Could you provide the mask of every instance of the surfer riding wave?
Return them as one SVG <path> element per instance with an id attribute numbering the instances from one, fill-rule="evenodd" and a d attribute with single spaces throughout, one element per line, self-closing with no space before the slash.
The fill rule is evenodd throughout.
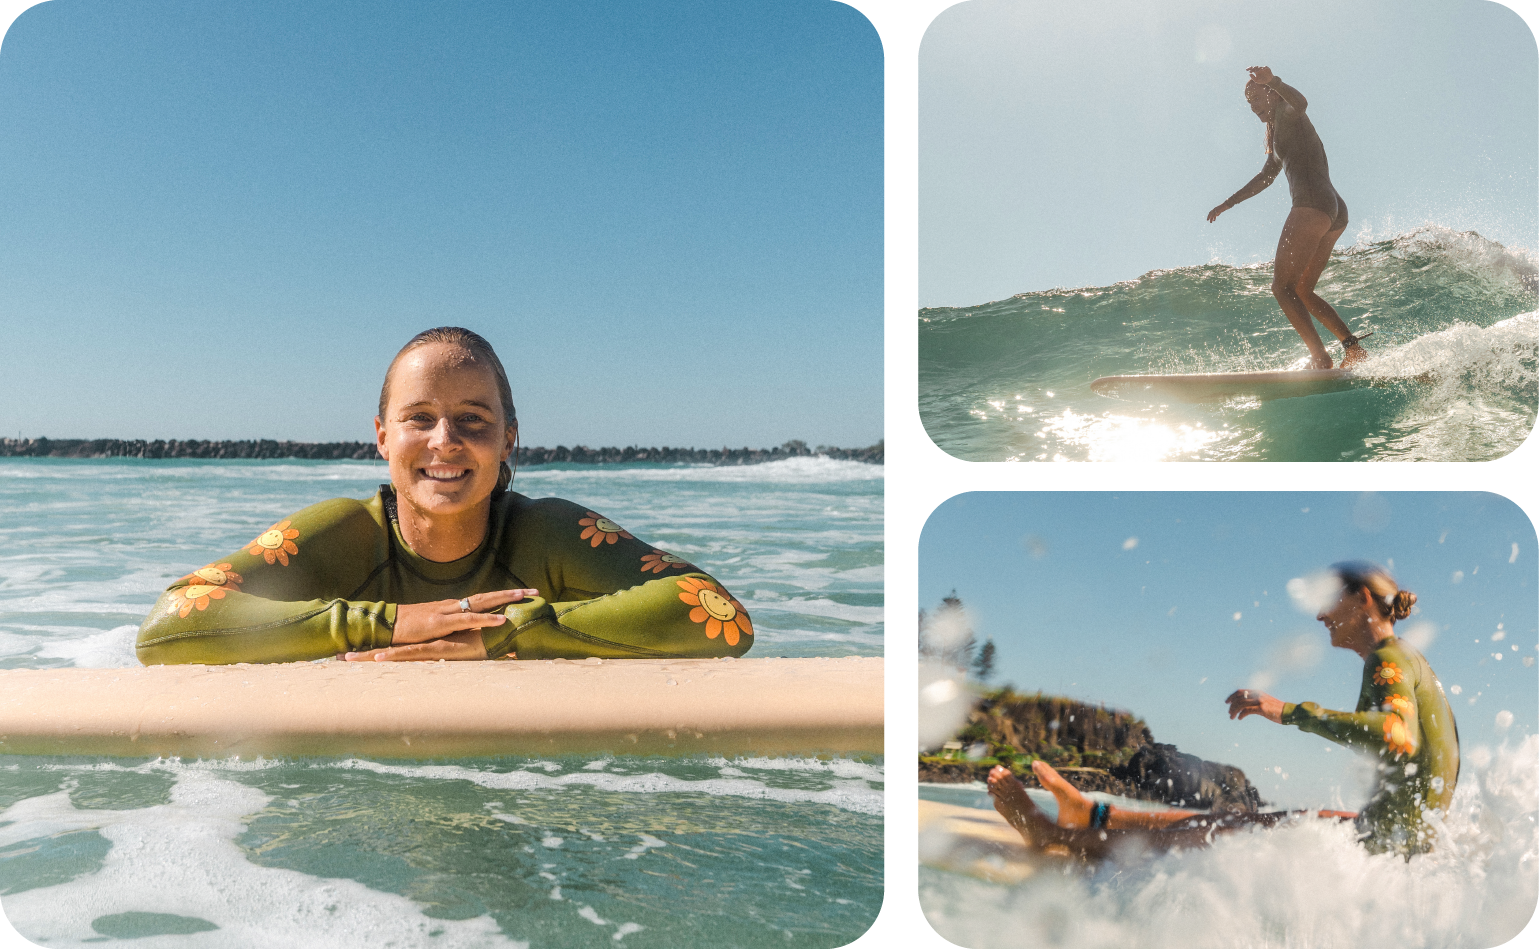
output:
<path id="1" fill-rule="evenodd" d="M 1331 305 L 1315 293 L 1315 287 L 1348 221 L 1347 207 L 1331 183 L 1324 146 L 1306 113 L 1307 101 L 1303 95 L 1277 78 L 1267 66 L 1247 67 L 1251 77 L 1245 85 L 1245 95 L 1250 108 L 1266 126 L 1266 161 L 1261 172 L 1232 196 L 1209 212 L 1206 219 L 1212 224 L 1225 211 L 1268 188 L 1281 170 L 1287 176 L 1293 206 L 1281 232 L 1275 258 L 1272 291 L 1284 314 L 1309 348 L 1311 369 L 1331 369 L 1333 364 L 1312 321 L 1316 318 L 1343 343 L 1342 368 L 1348 368 L 1368 356 L 1359 341 Z"/>
<path id="2" fill-rule="evenodd" d="M 1334 604 L 1316 617 L 1329 629 L 1331 645 L 1358 653 L 1366 662 L 1355 712 L 1330 711 L 1310 702 L 1289 704 L 1257 690 L 1239 689 L 1226 699 L 1231 720 L 1257 715 L 1275 723 L 1292 725 L 1377 757 L 1378 777 L 1374 793 L 1361 813 L 1322 811 L 1209 814 L 1185 810 L 1135 811 L 1092 801 L 1041 760 L 1033 763 L 1034 776 L 1058 801 L 1057 819 L 1051 822 L 1032 803 L 1023 784 L 1004 766 L 993 768 L 988 776 L 989 791 L 1000 814 L 1035 848 L 1094 858 L 1108 856 L 1120 844 L 1131 840 L 1154 849 L 1205 846 L 1215 834 L 1254 825 L 1268 826 L 1303 815 L 1354 820 L 1361 840 L 1370 852 L 1423 853 L 1432 849 L 1435 836 L 1429 815 L 1447 812 L 1459 774 L 1458 729 L 1440 683 L 1422 654 L 1393 635 L 1393 623 L 1409 615 L 1417 597 L 1399 587 L 1383 568 L 1361 560 L 1333 565 L 1332 572 L 1340 587 Z"/>

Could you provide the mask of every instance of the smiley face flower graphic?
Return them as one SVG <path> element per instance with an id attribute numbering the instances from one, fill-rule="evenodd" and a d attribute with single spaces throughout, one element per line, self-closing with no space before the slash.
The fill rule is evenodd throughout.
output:
<path id="1" fill-rule="evenodd" d="M 675 555 L 654 548 L 652 552 L 641 557 L 641 573 L 651 572 L 659 574 L 668 569 L 682 570 L 687 569 L 692 569 L 693 565 Z"/>
<path id="2" fill-rule="evenodd" d="M 1373 676 L 1373 683 L 1379 685 L 1390 685 L 1398 683 L 1403 680 L 1404 674 L 1394 662 L 1386 661 L 1379 666 Z"/>
<path id="3" fill-rule="evenodd" d="M 737 645 L 741 636 L 753 636 L 752 625 L 741 604 L 710 581 L 702 578 L 685 577 L 675 581 L 682 591 L 679 595 L 681 601 L 694 607 L 689 614 L 690 621 L 704 624 L 707 638 L 714 639 L 719 635 L 723 636 L 727 644 L 733 646 Z"/>
<path id="4" fill-rule="evenodd" d="M 250 555 L 264 557 L 266 563 L 271 564 L 277 561 L 286 567 L 289 563 L 289 555 L 297 555 L 298 549 L 294 542 L 300 535 L 300 531 L 290 527 L 290 520 L 285 519 L 261 534 L 248 545 L 246 551 Z"/>
<path id="5" fill-rule="evenodd" d="M 177 589 L 174 594 L 174 602 L 180 617 L 186 618 L 194 608 L 200 611 L 206 610 L 211 600 L 222 599 L 229 592 L 239 592 L 239 584 L 243 582 L 240 575 L 231 570 L 232 563 L 221 563 L 201 568 L 181 579 L 193 581 L 187 586 Z"/>
<path id="6" fill-rule="evenodd" d="M 585 529 L 580 533 L 580 538 L 590 540 L 592 547 L 596 548 L 604 543 L 613 544 L 622 537 L 632 540 L 633 536 L 623 529 L 616 523 L 589 510 L 584 517 L 577 522 Z"/>
<path id="7" fill-rule="evenodd" d="M 1399 715 L 1391 713 L 1386 716 L 1384 723 L 1384 740 L 1390 751 L 1397 755 L 1411 755 L 1414 751 L 1409 730 L 1406 723 Z"/>

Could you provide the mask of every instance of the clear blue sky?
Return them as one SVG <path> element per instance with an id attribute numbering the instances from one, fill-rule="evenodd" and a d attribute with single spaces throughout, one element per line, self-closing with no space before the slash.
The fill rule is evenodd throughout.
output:
<path id="1" fill-rule="evenodd" d="M 1157 269 L 1220 261 L 1237 264 L 1271 260 L 1289 203 L 1285 179 L 1208 225 L 1205 214 L 1245 184 L 1264 164 L 1263 129 L 1241 96 L 1247 65 L 1267 65 L 1309 99 L 1309 114 L 1327 149 L 1333 182 L 1350 207 L 1351 224 L 1338 247 L 1366 237 L 1382 240 L 1429 222 L 1538 251 L 1539 62 L 1533 35 L 1517 13 L 1487 0 L 1279 0 L 1265 4 L 1221 0 L 1081 0 L 970 0 L 947 9 L 928 27 L 920 56 L 920 305 L 972 305 L 1031 290 L 1110 284 Z"/>
<path id="2" fill-rule="evenodd" d="M 882 436 L 882 49 L 874 29 L 852 8 L 825 0 L 669 2 L 230 2 L 51 0 L 21 14 L 0 46 L 0 316 L 7 357 L 0 387 L 7 436 L 367 439 L 384 365 L 412 334 L 431 325 L 463 324 L 488 336 L 509 366 L 526 444 L 774 445 L 791 438 L 838 445 L 870 445 Z"/>
<path id="3" fill-rule="evenodd" d="M 1389 566 L 1402 587 L 1418 594 L 1418 613 L 1396 625 L 1407 640 L 1431 638 L 1424 652 L 1448 692 L 1465 752 L 1531 734 L 1539 727 L 1539 670 L 1532 664 L 1539 641 L 1539 558 L 1533 525 L 1511 501 L 1486 493 L 1041 493 L 965 493 L 940 506 L 925 526 L 920 545 L 920 603 L 931 610 L 954 588 L 968 611 L 978 640 L 993 638 L 999 651 L 996 681 L 1126 709 L 1144 717 L 1157 739 L 1203 757 L 1240 766 L 1269 801 L 1287 806 L 1329 805 L 1333 787 L 1343 787 L 1347 806 L 1361 805 L 1351 797 L 1350 753 L 1316 736 L 1258 719 L 1230 722 L 1223 699 L 1236 688 L 1256 685 L 1286 701 L 1316 701 L 1324 707 L 1351 710 L 1357 700 L 1363 661 L 1350 651 L 1329 648 L 1326 630 L 1288 594 L 1287 583 L 1342 559 L 1367 558 Z M 1514 723 L 1504 732 L 1495 724 L 1500 711 L 1510 711 Z"/>

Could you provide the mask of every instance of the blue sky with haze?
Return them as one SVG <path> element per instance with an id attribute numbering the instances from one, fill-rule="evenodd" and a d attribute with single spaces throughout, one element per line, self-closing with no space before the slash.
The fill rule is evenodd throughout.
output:
<path id="1" fill-rule="evenodd" d="M 0 319 L 10 357 L 0 383 L 8 436 L 367 439 L 384 365 L 412 334 L 431 325 L 464 324 L 492 340 L 510 369 L 526 444 L 772 445 L 793 438 L 838 445 L 870 445 L 882 436 L 882 47 L 871 25 L 851 7 L 819 0 L 660 3 L 232 2 L 50 0 L 21 14 L 0 46 Z"/>
<path id="2" fill-rule="evenodd" d="M 1424 224 L 1478 232 L 1491 240 L 1536 251 L 1539 222 L 1539 65 L 1533 34 L 1517 13 L 1487 0 L 1281 0 L 1267 4 L 1209 0 L 1086 0 L 1070 4 L 1041 0 L 969 0 L 940 13 L 925 35 L 920 57 L 920 306 L 968 306 L 1027 291 L 1109 284 L 1153 270 L 1219 261 L 1240 264 L 1271 260 L 1290 204 L 1285 180 L 1207 224 L 1205 214 L 1245 184 L 1263 165 L 1263 128 L 1241 96 L 1246 66 L 1267 65 L 1308 97 L 1310 116 L 1326 147 L 1333 181 L 1350 208 L 1351 224 L 1339 245 L 1394 236 Z"/>
<path id="3" fill-rule="evenodd" d="M 1236 688 L 1257 686 L 1286 701 L 1315 701 L 1324 707 L 1351 710 L 1357 700 L 1363 661 L 1350 651 L 1329 648 L 1327 631 L 1288 591 L 1289 580 L 1304 579 L 1333 562 L 1364 557 L 1389 566 L 1400 584 L 1418 595 L 1417 613 L 1396 625 L 1399 636 L 1420 643 L 1448 693 L 1466 756 L 1539 729 L 1539 605 L 1539 558 L 1533 526 L 1516 506 L 1498 495 L 1482 493 L 965 493 L 941 505 L 927 522 L 920 544 L 920 604 L 932 611 L 953 588 L 964 603 L 979 642 L 992 637 L 999 651 L 996 681 L 1125 709 L 1145 718 L 1157 740 L 1243 769 L 1267 800 L 1285 806 L 1329 806 L 1339 788 L 1349 808 L 1364 803 L 1353 754 L 1316 736 L 1258 719 L 1230 722 L 1223 699 Z M 1506 711 L 1512 724 L 1500 728 L 1497 715 Z"/>

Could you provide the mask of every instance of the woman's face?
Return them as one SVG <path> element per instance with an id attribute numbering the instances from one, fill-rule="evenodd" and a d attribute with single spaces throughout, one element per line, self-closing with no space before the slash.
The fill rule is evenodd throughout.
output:
<path id="1" fill-rule="evenodd" d="M 493 369 L 458 346 L 438 343 L 419 346 L 400 359 L 391 377 L 385 416 L 375 418 L 379 454 L 387 460 L 398 498 L 427 516 L 459 514 L 485 501 L 496 486 L 500 465 L 512 451 L 515 429 L 506 425 Z"/>
<path id="2" fill-rule="evenodd" d="M 1273 120 L 1277 99 L 1274 93 L 1269 89 L 1263 87 L 1256 89 L 1248 89 L 1246 95 L 1247 101 L 1249 106 L 1262 122 L 1269 122 Z"/>
<path id="3" fill-rule="evenodd" d="M 1352 649 L 1367 633 L 1370 601 L 1366 590 L 1353 591 L 1344 589 L 1333 607 L 1318 614 L 1317 619 L 1329 629 L 1331 646 Z"/>

